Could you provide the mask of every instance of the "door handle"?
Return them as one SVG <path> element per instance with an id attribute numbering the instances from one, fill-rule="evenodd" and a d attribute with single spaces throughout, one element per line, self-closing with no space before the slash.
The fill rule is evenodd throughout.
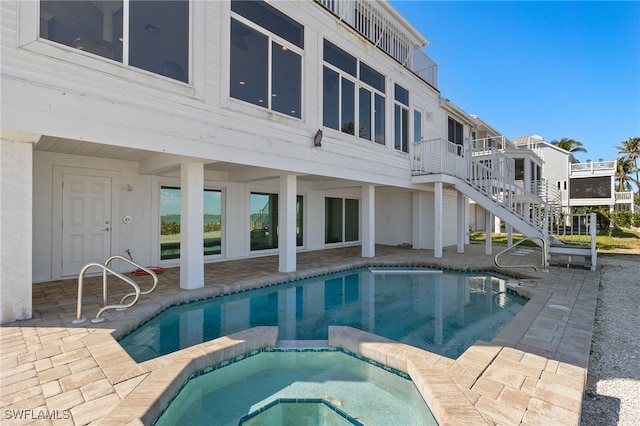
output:
<path id="1" fill-rule="evenodd" d="M 108 231 L 111 229 L 108 227 L 101 230 L 102 231 Z"/>

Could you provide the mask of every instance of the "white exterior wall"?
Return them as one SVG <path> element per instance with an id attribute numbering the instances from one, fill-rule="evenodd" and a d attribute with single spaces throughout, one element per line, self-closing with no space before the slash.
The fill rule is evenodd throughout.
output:
<path id="1" fill-rule="evenodd" d="M 280 187 L 278 177 L 284 173 L 297 174 L 297 193 L 304 196 L 304 250 L 324 249 L 324 197 L 331 196 L 362 199 L 362 184 L 380 185 L 384 190 L 376 190 L 376 243 L 391 244 L 411 243 L 414 237 L 414 191 L 429 191 L 428 185 L 417 188 L 411 185 L 410 155 L 393 149 L 393 83 L 398 83 L 410 92 L 409 130 L 413 141 L 413 109 L 422 112 L 424 139 L 447 138 L 447 113 L 440 105 L 440 93 L 430 87 L 313 2 L 272 2 L 275 7 L 305 25 L 305 46 L 303 60 L 303 119 L 296 119 L 235 100 L 229 97 L 229 55 L 230 11 L 228 2 L 192 2 L 190 85 L 51 42 L 38 39 L 38 2 L 2 1 L 2 130 L 45 135 L 32 154 L 33 169 L 26 167 L 10 179 L 33 181 L 33 197 L 13 210 L 27 209 L 33 213 L 25 221 L 33 224 L 32 233 L 9 232 L 3 216 L 2 247 L 22 243 L 32 256 L 34 265 L 16 278 L 21 284 L 6 284 L 3 271 L 1 291 L 15 287 L 22 296 L 28 284 L 62 278 L 61 228 L 61 182 L 64 175 L 102 176 L 111 179 L 110 253 L 124 255 L 128 248 L 140 264 L 159 264 L 159 190 L 162 185 L 180 186 L 180 165 L 187 162 L 204 163 L 204 188 L 223 191 L 223 254 L 206 258 L 204 262 L 278 253 L 277 250 L 249 251 L 249 194 L 253 191 L 277 193 Z M 322 127 L 322 38 L 326 38 L 386 76 L 386 147 L 326 128 L 320 149 L 312 149 L 315 132 Z M 444 203 L 446 210 L 443 244 L 456 245 L 455 194 L 445 191 Z M 422 221 L 427 225 L 419 237 L 433 246 L 433 192 L 426 192 Z M 178 260 L 163 262 L 163 266 L 178 266 Z M 11 190 L 3 181 L 2 195 Z M 125 215 L 133 218 L 129 224 L 122 220 Z M 10 308 L 19 311 L 24 302 Z"/>

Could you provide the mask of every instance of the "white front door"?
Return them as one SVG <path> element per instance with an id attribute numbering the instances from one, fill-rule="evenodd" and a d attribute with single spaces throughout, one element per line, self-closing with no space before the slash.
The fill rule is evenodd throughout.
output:
<path id="1" fill-rule="evenodd" d="M 62 209 L 62 276 L 77 275 L 82 267 L 89 262 L 98 262 L 102 263 L 109 257 L 111 249 L 111 178 L 107 177 L 86 176 L 63 174 Z"/>

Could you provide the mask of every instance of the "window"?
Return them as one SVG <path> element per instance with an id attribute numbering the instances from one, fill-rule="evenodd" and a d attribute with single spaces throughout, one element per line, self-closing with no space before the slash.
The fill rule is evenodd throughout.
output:
<path id="1" fill-rule="evenodd" d="M 409 103 L 409 94 L 407 90 L 395 83 L 394 123 L 394 149 L 404 152 L 408 152 L 408 119 L 409 111 L 408 107 Z"/>
<path id="2" fill-rule="evenodd" d="M 278 194 L 272 193 L 256 193 L 250 193 L 250 250 L 257 250 L 274 249 L 278 248 Z M 299 195 L 296 198 L 296 246 L 303 246 L 303 197 Z"/>
<path id="3" fill-rule="evenodd" d="M 160 246 L 161 260 L 174 259 L 180 258 L 181 205 L 181 189 L 176 187 L 167 187 L 163 186 L 160 190 Z M 221 204 L 222 196 L 220 190 L 204 190 L 204 206 L 203 229 L 204 234 L 203 251 L 205 256 L 221 254 L 221 236 L 222 228 L 221 213 L 222 209 Z"/>
<path id="4" fill-rule="evenodd" d="M 304 44 L 304 27 L 266 3 L 261 1 L 248 1 L 234 0 L 231 4 L 232 15 L 231 24 L 230 75 L 230 97 L 297 118 L 302 117 L 302 55 Z"/>
<path id="5" fill-rule="evenodd" d="M 40 0 L 40 37 L 160 75 L 184 82 L 188 82 L 189 60 L 189 0 L 166 1 L 162 0 L 131 0 L 97 1 L 79 0 L 74 1 Z M 128 15 L 128 22 L 124 21 Z"/>
<path id="6" fill-rule="evenodd" d="M 359 201 L 356 199 L 348 199 L 328 197 L 325 200 L 325 243 L 330 244 L 330 243 L 351 242 L 359 240 Z"/>
<path id="7" fill-rule="evenodd" d="M 449 117 L 448 120 L 448 141 L 460 146 L 458 146 L 458 155 L 462 154 L 462 148 L 464 144 L 463 141 L 464 140 L 463 133 L 463 125 L 459 122 Z"/>
<path id="8" fill-rule="evenodd" d="M 421 111 L 417 110 L 414 110 L 414 118 L 413 129 L 414 127 L 413 140 L 415 142 L 420 142 L 422 139 L 422 115 Z"/>
<path id="9" fill-rule="evenodd" d="M 570 179 L 570 198 L 578 199 L 589 198 L 612 198 L 611 183 L 612 176 L 601 176 L 599 177 L 580 178 Z"/>
<path id="10" fill-rule="evenodd" d="M 358 60 L 328 41 L 324 39 L 323 97 L 323 125 L 358 137 L 384 145 L 385 141 L 385 77 L 366 64 Z"/>

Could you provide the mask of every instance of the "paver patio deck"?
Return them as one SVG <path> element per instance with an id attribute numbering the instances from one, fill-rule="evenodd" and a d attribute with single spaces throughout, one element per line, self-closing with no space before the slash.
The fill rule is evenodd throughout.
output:
<path id="1" fill-rule="evenodd" d="M 223 338 L 139 364 L 134 361 L 115 340 L 136 327 L 155 313 L 173 304 L 364 265 L 418 264 L 458 270 L 496 270 L 491 256 L 485 255 L 485 245 L 470 244 L 461 255 L 452 247 L 445 249 L 442 258 L 435 260 L 431 251 L 377 245 L 375 258 L 361 258 L 360 246 L 298 253 L 296 273 L 278 273 L 278 256 L 270 256 L 212 263 L 205 265 L 205 287 L 189 291 L 179 289 L 179 268 L 171 268 L 161 275 L 158 289 L 126 312 L 107 311 L 104 323 L 71 324 L 76 315 L 77 279 L 33 284 L 33 319 L 4 324 L 0 329 L 0 402 L 3 424 L 145 424 L 153 421 L 154 410 L 178 389 L 190 371 L 266 345 L 273 345 L 273 332 L 258 329 L 240 333 L 236 338 Z M 395 368 L 407 370 L 442 424 L 464 424 L 475 423 L 517 425 L 578 425 L 588 363 L 600 275 L 599 271 L 551 267 L 548 272 L 529 269 L 511 269 L 505 272 L 519 277 L 518 291 L 531 299 L 492 342 L 478 342 L 457 359 L 453 360 L 361 332 L 339 331 L 330 343 L 342 342 L 364 356 L 382 359 Z M 96 315 L 102 300 L 101 277 L 85 279 L 84 314 L 90 318 Z M 128 293 L 127 288 L 110 280 L 110 292 L 114 295 Z M 141 287 L 150 286 L 150 277 L 142 277 Z"/>

